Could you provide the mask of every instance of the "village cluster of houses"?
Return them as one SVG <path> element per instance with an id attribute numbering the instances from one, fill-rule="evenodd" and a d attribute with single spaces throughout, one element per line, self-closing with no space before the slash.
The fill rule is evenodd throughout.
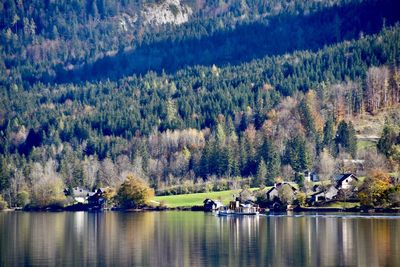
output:
<path id="1" fill-rule="evenodd" d="M 334 178 L 334 184 L 325 185 L 321 183 L 322 184 L 315 185 L 310 189 L 306 192 L 309 200 L 313 202 L 328 201 L 336 199 L 340 191 L 346 190 L 349 193 L 355 193 L 358 189 L 356 184 L 359 180 L 354 174 L 350 173 L 346 173 L 344 174 L 336 175 Z M 266 196 L 268 200 L 272 202 L 276 200 L 279 196 L 279 191 L 283 186 L 287 186 L 288 189 L 292 191 L 293 195 L 295 196 L 299 189 L 297 183 L 287 182 L 282 182 L 274 185 L 271 189 L 266 192 Z"/>
<path id="2" fill-rule="evenodd" d="M 307 198 L 306 202 L 311 205 L 318 205 L 318 203 L 338 200 L 344 198 L 350 200 L 356 196 L 358 191 L 357 185 L 359 180 L 353 173 L 344 173 L 334 177 L 334 183 L 325 184 L 320 181 L 310 188 L 301 190 L 297 184 L 292 182 L 283 182 L 277 183 L 271 188 L 261 194 L 266 194 L 261 198 L 267 201 L 267 208 L 279 209 L 283 206 L 290 204 L 296 200 L 300 192 L 306 193 Z M 108 188 L 100 188 L 93 191 L 78 187 L 64 189 L 64 193 L 72 205 L 68 207 L 72 210 L 99 210 L 103 209 L 106 203 L 105 193 Z M 234 210 L 238 210 L 258 208 L 260 204 L 252 192 L 248 189 L 244 189 L 240 193 L 230 204 L 230 206 L 235 205 Z M 203 202 L 205 211 L 210 211 L 223 210 L 229 208 L 224 206 L 222 202 L 218 200 L 207 199 Z M 306 181 L 313 182 L 318 181 L 318 177 L 312 173 L 305 173 L 305 177 Z M 282 199 L 286 197 L 289 200 L 286 204 Z"/>
<path id="3" fill-rule="evenodd" d="M 334 176 L 334 183 L 326 184 L 322 182 L 317 183 L 313 187 L 306 190 L 307 202 L 311 205 L 315 205 L 322 202 L 326 202 L 338 200 L 340 198 L 344 197 L 350 200 L 356 196 L 358 189 L 357 185 L 359 180 L 359 178 L 352 173 L 346 173 Z M 265 198 L 268 204 L 268 208 L 277 209 L 281 208 L 282 204 L 281 196 L 284 189 L 286 194 L 288 195 L 294 200 L 296 199 L 298 194 L 300 191 L 299 187 L 296 183 L 290 182 L 281 182 L 276 184 L 265 193 Z M 221 210 L 224 206 L 219 200 L 206 199 L 204 202 L 204 211 L 210 211 Z M 250 194 L 248 190 L 243 190 L 238 198 L 239 199 L 245 199 L 246 205 L 257 205 L 255 197 Z M 314 174 L 310 173 L 306 173 L 306 181 L 318 181 L 318 177 Z M 242 197 L 243 191 L 246 195 L 246 197 Z"/>

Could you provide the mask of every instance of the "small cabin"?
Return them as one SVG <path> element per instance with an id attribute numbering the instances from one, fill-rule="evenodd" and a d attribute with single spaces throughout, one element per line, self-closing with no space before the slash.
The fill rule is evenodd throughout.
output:
<path id="1" fill-rule="evenodd" d="M 204 207 L 204 211 L 210 211 L 208 212 L 215 211 L 221 209 L 224 205 L 219 201 L 217 200 L 207 199 L 203 201 Z"/>

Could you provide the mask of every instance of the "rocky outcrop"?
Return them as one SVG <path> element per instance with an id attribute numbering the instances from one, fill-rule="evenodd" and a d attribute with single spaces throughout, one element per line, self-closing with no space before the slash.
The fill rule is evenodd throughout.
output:
<path id="1" fill-rule="evenodd" d="M 192 13 L 192 9 L 188 6 L 181 3 L 180 0 L 165 0 L 160 3 L 148 5 L 144 7 L 144 8 L 141 12 L 141 16 L 145 25 L 149 25 L 156 26 L 164 24 L 173 24 L 178 25 L 187 22 L 189 18 Z"/>
<path id="2" fill-rule="evenodd" d="M 141 7 L 141 9 L 133 12 L 131 10 L 121 14 L 114 18 L 118 24 L 120 31 L 124 32 L 128 32 L 134 30 L 138 25 L 147 26 L 158 26 L 166 24 L 173 24 L 178 25 L 184 23 L 188 21 L 193 12 L 190 7 L 180 2 L 180 0 L 161 0 L 160 2 L 153 4 L 147 4 Z"/>

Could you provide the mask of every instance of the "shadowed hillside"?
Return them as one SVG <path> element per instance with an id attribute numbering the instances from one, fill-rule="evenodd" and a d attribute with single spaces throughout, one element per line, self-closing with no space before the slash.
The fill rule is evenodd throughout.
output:
<path id="1" fill-rule="evenodd" d="M 378 1 L 374 0 L 361 3 L 354 3 L 343 6 L 329 8 L 309 15 L 298 16 L 280 15 L 267 20 L 260 21 L 237 26 L 234 30 L 225 31 L 221 30 L 209 36 L 205 35 L 200 38 L 189 37 L 178 39 L 171 37 L 163 41 L 143 45 L 132 51 L 119 53 L 115 56 L 103 58 L 95 62 L 72 71 L 66 71 L 62 68 L 58 71 L 57 82 L 74 81 L 97 79 L 116 79 L 133 73 L 144 74 L 150 70 L 159 72 L 163 70 L 170 73 L 186 66 L 201 65 L 212 65 L 237 64 L 265 56 L 279 55 L 299 50 L 316 50 L 330 44 L 346 40 L 354 39 L 364 34 L 371 34 L 379 32 L 382 27 L 395 24 L 399 19 L 400 2 L 392 0 Z"/>

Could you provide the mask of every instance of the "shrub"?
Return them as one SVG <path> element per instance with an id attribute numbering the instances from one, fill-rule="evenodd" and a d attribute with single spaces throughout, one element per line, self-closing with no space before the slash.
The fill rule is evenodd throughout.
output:
<path id="1" fill-rule="evenodd" d="M 20 191 L 17 195 L 17 205 L 20 207 L 24 207 L 28 204 L 30 203 L 29 194 L 28 192 L 24 190 L 25 191 Z"/>
<path id="2" fill-rule="evenodd" d="M 8 206 L 7 207 L 7 202 L 4 201 L 2 196 L 0 194 L 0 210 L 3 210 L 7 208 Z"/>
<path id="3" fill-rule="evenodd" d="M 41 208 L 43 208 L 54 205 L 58 206 L 62 206 L 65 200 L 64 189 L 64 185 L 62 181 L 59 177 L 55 177 L 49 176 L 50 177 L 45 177 L 34 185 L 32 188 L 32 205 Z"/>
<path id="4" fill-rule="evenodd" d="M 298 192 L 296 196 L 295 204 L 297 204 L 301 206 L 305 206 L 306 204 L 307 195 L 303 192 Z"/>

